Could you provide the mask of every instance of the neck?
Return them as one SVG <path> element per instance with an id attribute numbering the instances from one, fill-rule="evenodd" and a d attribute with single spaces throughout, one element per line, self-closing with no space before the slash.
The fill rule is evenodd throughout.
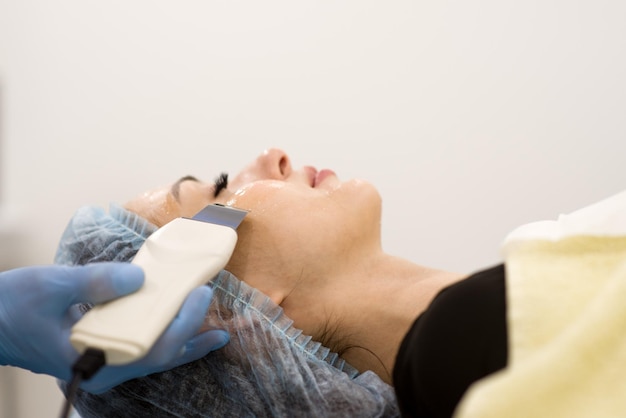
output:
<path id="1" fill-rule="evenodd" d="M 335 292 L 335 294 L 352 295 L 347 299 L 335 300 L 335 306 L 340 306 L 335 317 L 339 318 L 336 328 L 342 330 L 335 343 L 335 347 L 347 361 L 361 371 L 370 370 L 375 372 L 385 381 L 391 384 L 391 374 L 397 353 L 403 338 L 415 320 L 426 308 L 439 291 L 462 278 L 459 274 L 422 267 L 399 258 L 382 254 L 377 258 L 369 262 L 354 276 L 354 280 L 347 280 L 351 288 L 348 292 Z"/>

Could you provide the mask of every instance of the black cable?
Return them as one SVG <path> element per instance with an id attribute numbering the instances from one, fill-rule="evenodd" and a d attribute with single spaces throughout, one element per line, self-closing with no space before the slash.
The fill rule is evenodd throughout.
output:
<path id="1" fill-rule="evenodd" d="M 73 404 L 76 394 L 81 382 L 85 380 L 89 380 L 106 363 L 105 354 L 102 350 L 89 348 L 76 360 L 72 367 L 72 379 L 66 393 L 66 399 L 60 418 L 65 418 L 69 417 L 70 411 Z"/>
<path id="2" fill-rule="evenodd" d="M 67 390 L 66 399 L 64 403 L 63 409 L 60 416 L 62 418 L 68 418 L 74 401 L 75 395 L 79 386 L 81 381 L 82 381 L 80 373 L 73 373 L 71 382 Z"/>

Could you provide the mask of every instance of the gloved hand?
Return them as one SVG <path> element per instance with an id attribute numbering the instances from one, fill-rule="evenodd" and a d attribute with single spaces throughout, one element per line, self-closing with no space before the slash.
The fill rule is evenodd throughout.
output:
<path id="1" fill-rule="evenodd" d="M 82 316 L 75 305 L 80 302 L 98 304 L 134 292 L 144 283 L 144 273 L 138 266 L 126 263 L 97 263 L 78 267 L 56 266 L 27 267 L 0 273 L 0 364 L 20 367 L 34 372 L 47 374 L 67 381 L 71 380 L 71 367 L 79 355 L 69 341 L 72 326 Z M 203 321 L 212 296 L 212 290 L 205 285 L 194 290 L 187 298 L 177 316 L 145 357 L 131 364 L 118 366 L 105 366 L 89 380 L 82 383 L 81 388 L 94 393 L 100 393 L 130 379 L 169 369 L 202 357 L 211 351 L 221 348 L 229 341 L 229 334 L 222 330 L 212 330 L 195 335 Z"/>

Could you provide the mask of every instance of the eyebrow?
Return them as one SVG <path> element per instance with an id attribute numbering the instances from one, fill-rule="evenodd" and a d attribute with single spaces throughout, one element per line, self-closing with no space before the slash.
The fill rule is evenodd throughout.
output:
<path id="1" fill-rule="evenodd" d="M 172 186 L 170 191 L 171 193 L 178 202 L 179 200 L 180 185 L 182 182 L 189 181 L 200 181 L 195 177 L 190 175 L 186 175 L 177 180 Z"/>

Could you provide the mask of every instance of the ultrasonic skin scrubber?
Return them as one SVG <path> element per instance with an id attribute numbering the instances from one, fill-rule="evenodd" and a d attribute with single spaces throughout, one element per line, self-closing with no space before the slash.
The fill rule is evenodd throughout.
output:
<path id="1" fill-rule="evenodd" d="M 70 339 L 73 346 L 82 354 L 89 348 L 104 351 L 106 364 L 117 365 L 129 363 L 144 356 L 175 317 L 188 294 L 195 288 L 206 283 L 220 272 L 228 263 L 237 242 L 236 229 L 247 214 L 245 210 L 214 204 L 206 207 L 192 218 L 178 218 L 161 227 L 146 240 L 131 263 L 141 266 L 145 273 L 145 282 L 137 292 L 95 307 L 88 312 L 74 325 Z"/>

